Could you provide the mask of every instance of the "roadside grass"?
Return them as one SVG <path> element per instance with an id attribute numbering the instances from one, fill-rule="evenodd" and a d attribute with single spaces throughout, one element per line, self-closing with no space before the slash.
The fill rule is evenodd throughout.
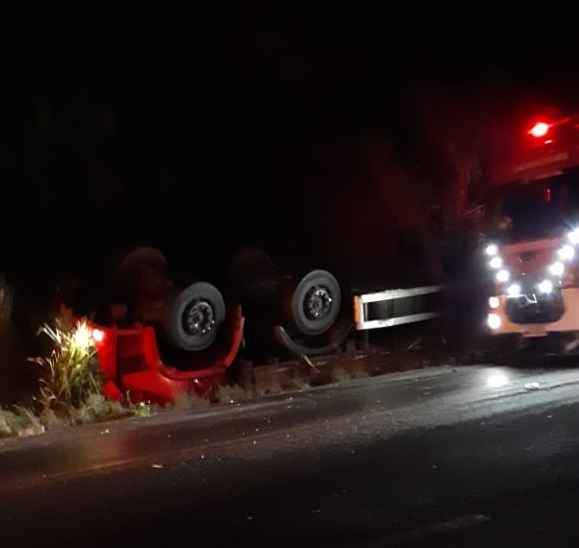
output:
<path id="1" fill-rule="evenodd" d="M 12 313 L 13 294 L 12 290 L 7 284 L 4 278 L 0 278 L 0 384 L 6 384 L 5 378 L 11 376 L 14 365 L 12 360 L 14 333 L 11 315 Z"/>
<path id="2" fill-rule="evenodd" d="M 45 432 L 45 425 L 43 425 L 41 420 L 31 409 L 18 406 L 14 406 L 9 410 L 0 406 L 0 438 L 5 437 L 33 435 Z"/>
<path id="3" fill-rule="evenodd" d="M 104 381 L 93 344 L 91 330 L 86 320 L 75 321 L 70 315 L 64 313 L 55 319 L 54 325 L 45 324 L 41 328 L 39 335 L 47 337 L 51 345 L 51 350 L 47 356 L 30 358 L 31 362 L 39 366 L 40 372 L 39 394 L 35 398 L 42 414 L 50 411 L 56 415 L 72 417 L 74 411 L 86 407 L 93 400 L 92 396 L 99 394 Z"/>
<path id="4" fill-rule="evenodd" d="M 350 380 L 360 379 L 369 377 L 370 375 L 366 369 L 362 367 L 355 369 L 351 370 L 344 367 L 335 367 L 331 372 L 331 381 L 333 384 L 346 382 Z"/>
<path id="5" fill-rule="evenodd" d="M 14 296 L 12 288 L 7 284 L 5 278 L 1 275 L 0 280 L 0 396 L 2 403 L 0 407 L 0 437 L 41 433 L 45 430 L 39 418 L 30 407 L 15 402 L 21 397 L 20 368 L 26 367 L 26 357 L 21 345 L 12 321 L 13 300 Z"/>
<path id="6" fill-rule="evenodd" d="M 102 392 L 104 380 L 92 338 L 92 332 L 86 319 L 75 319 L 68 310 L 62 309 L 58 316 L 41 327 L 39 336 L 49 343 L 46 355 L 26 359 L 23 366 L 36 367 L 37 388 L 24 403 L 0 404 L 0 437 L 38 434 L 47 430 L 131 416 L 145 417 L 159 412 L 158 406 L 143 402 L 133 402 L 128 393 L 122 403 L 105 397 Z M 9 295 L 0 289 L 0 298 L 4 297 L 0 314 L 0 346 L 0 351 L 2 372 L 7 388 L 14 387 L 14 383 L 9 374 L 15 363 L 9 359 L 14 354 L 2 351 L 17 340 L 16 333 L 10 321 L 10 306 Z"/>
<path id="7" fill-rule="evenodd" d="M 31 401 L 31 392 L 36 383 L 35 373 L 29 366 L 25 347 L 14 325 L 12 316 L 14 297 L 14 291 L 8 284 L 3 276 L 0 276 L 0 403 L 5 406 L 18 405 L 29 405 Z"/>

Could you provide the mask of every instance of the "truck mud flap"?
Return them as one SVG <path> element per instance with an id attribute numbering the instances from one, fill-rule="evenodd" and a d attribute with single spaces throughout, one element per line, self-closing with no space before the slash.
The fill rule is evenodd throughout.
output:
<path id="1" fill-rule="evenodd" d="M 273 331 L 275 340 L 283 349 L 296 356 L 300 357 L 305 355 L 312 356 L 318 356 L 334 354 L 338 352 L 346 342 L 353 328 L 353 323 L 349 321 L 338 321 L 328 332 L 321 336 L 304 339 L 294 339 L 283 326 L 278 325 L 274 326 Z"/>

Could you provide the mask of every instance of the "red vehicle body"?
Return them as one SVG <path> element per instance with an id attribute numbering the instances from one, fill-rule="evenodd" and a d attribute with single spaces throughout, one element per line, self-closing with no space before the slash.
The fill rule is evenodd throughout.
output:
<path id="1" fill-rule="evenodd" d="M 185 276 L 172 274 L 164 255 L 154 247 L 139 246 L 121 255 L 117 268 L 112 270 L 110 283 L 104 285 L 97 276 L 95 285 L 109 288 L 98 295 L 99 319 L 92 324 L 94 343 L 105 379 L 104 394 L 111 399 L 121 400 L 128 396 L 134 402 L 173 403 L 180 396 L 191 394 L 211 398 L 220 386 L 235 379 L 230 367 L 239 361 L 241 349 L 246 363 L 253 362 L 262 354 L 273 349 L 286 356 L 318 355 L 335 352 L 347 337 L 352 326 L 351 320 L 340 321 L 341 297 L 340 286 L 332 274 L 324 270 L 314 269 L 297 278 L 275 271 L 267 254 L 251 250 L 245 253 L 237 263 L 236 275 L 223 294 L 217 286 L 193 276 Z"/>
<path id="2" fill-rule="evenodd" d="M 579 115 L 553 120 L 539 120 L 522 131 L 509 160 L 494 173 L 485 210 L 487 243 L 485 251 L 487 264 L 491 277 L 491 293 L 488 300 L 488 325 L 492 336 L 514 336 L 518 338 L 548 337 L 563 340 L 565 349 L 574 348 L 579 341 L 579 188 Z"/>
<path id="3" fill-rule="evenodd" d="M 134 402 L 149 402 L 163 405 L 174 402 L 181 396 L 193 394 L 202 397 L 211 397 L 215 390 L 227 382 L 227 370 L 233 363 L 240 348 L 243 336 L 244 319 L 240 306 L 232 307 L 228 320 L 223 330 L 223 338 L 211 353 L 204 355 L 205 364 L 197 362 L 193 369 L 185 370 L 164 364 L 159 353 L 156 331 L 153 326 L 107 327 L 93 324 L 93 338 L 105 379 L 103 393 L 110 399 L 121 401 L 128 395 Z"/>

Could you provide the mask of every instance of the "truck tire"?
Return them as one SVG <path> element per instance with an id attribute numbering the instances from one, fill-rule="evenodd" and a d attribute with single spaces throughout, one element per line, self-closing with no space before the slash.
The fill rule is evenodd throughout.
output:
<path id="1" fill-rule="evenodd" d="M 162 252 L 156 248 L 144 245 L 121 250 L 113 255 L 109 261 L 107 291 L 106 301 L 110 304 L 122 304 L 126 305 L 125 319 L 131 322 L 138 322 L 145 325 L 150 325 L 162 310 L 164 301 L 172 295 L 174 285 L 168 277 L 168 265 L 167 260 Z"/>
<path id="2" fill-rule="evenodd" d="M 154 247 L 144 246 L 140 246 L 130 250 L 118 257 L 113 266 L 112 273 L 117 283 L 132 285 L 140 276 L 143 271 L 153 271 L 161 275 L 165 275 L 168 269 L 168 264 L 167 260 L 162 252 Z"/>
<path id="3" fill-rule="evenodd" d="M 320 335 L 328 331 L 333 325 L 339 316 L 341 304 L 341 290 L 337 280 L 329 271 L 317 269 L 309 272 L 301 278 L 289 296 L 286 300 L 286 306 L 289 310 L 292 325 L 300 334 L 309 337 Z"/>
<path id="4" fill-rule="evenodd" d="M 212 284 L 202 281 L 197 281 L 187 286 L 176 294 L 167 304 L 161 327 L 172 346 L 190 352 L 199 352 L 208 348 L 215 342 L 220 327 L 225 320 L 226 310 L 224 299 L 220 291 Z"/>
<path id="5" fill-rule="evenodd" d="M 244 248 L 237 251 L 230 264 L 228 275 L 229 284 L 237 300 L 245 305 L 250 304 L 265 298 L 271 299 L 275 298 L 275 292 L 278 288 L 277 275 L 273 260 L 267 252 L 259 248 Z"/>
<path id="6" fill-rule="evenodd" d="M 167 285 L 167 277 L 168 265 L 167 260 L 162 252 L 154 247 L 144 246 L 137 246 L 116 256 L 113 260 L 109 273 L 111 286 L 115 297 L 128 300 L 138 300 L 148 293 L 153 293 L 158 291 L 154 286 Z"/>
<path id="7" fill-rule="evenodd" d="M 167 269 L 167 260 L 162 252 L 156 248 L 149 246 L 138 246 L 128 251 L 119 258 L 117 264 L 117 268 L 118 272 L 128 272 L 145 267 L 152 267 L 161 270 Z"/>

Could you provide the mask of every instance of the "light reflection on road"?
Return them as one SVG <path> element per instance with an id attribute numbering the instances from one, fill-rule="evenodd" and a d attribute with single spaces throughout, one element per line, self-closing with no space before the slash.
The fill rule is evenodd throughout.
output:
<path id="1" fill-rule="evenodd" d="M 445 366 L 357 380 L 236 406 L 225 406 L 206 413 L 191 412 L 172 415 L 168 413 L 142 420 L 117 421 L 72 428 L 64 432 L 50 432 L 26 439 L 3 440 L 0 445 L 0 489 L 19 482 L 43 481 L 47 479 L 88 473 L 106 468 L 133 464 L 149 467 L 167 457 L 184 452 L 198 451 L 204 453 L 216 444 L 240 446 L 248 442 L 251 433 L 251 452 L 268 436 L 278 436 L 285 441 L 290 436 L 293 445 L 304 446 L 341 432 L 346 441 L 350 436 L 365 438 L 375 436 L 378 428 L 380 435 L 386 437 L 416 428 L 427 428 L 469 420 L 476 420 L 513 411 L 529 410 L 553 402 L 574 401 L 579 381 L 579 368 L 571 367 L 532 368 L 480 365 L 467 366 Z"/>

